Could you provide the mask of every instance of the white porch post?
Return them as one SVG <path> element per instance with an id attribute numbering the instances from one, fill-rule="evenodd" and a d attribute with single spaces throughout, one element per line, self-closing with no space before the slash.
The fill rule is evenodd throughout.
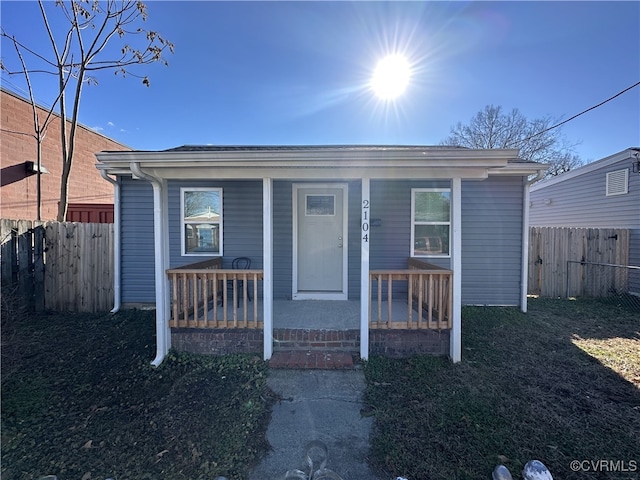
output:
<path id="1" fill-rule="evenodd" d="M 461 178 L 452 178 L 452 202 L 453 206 L 452 213 L 452 238 L 451 267 L 453 271 L 453 294 L 452 317 L 452 328 L 450 334 L 450 356 L 452 361 L 456 363 L 461 361 L 461 268 L 462 264 L 461 257 L 461 188 Z"/>
<path id="2" fill-rule="evenodd" d="M 263 315 L 264 331 L 263 350 L 264 360 L 269 360 L 273 352 L 273 180 L 270 178 L 263 178 L 263 270 L 264 274 L 263 283 Z"/>
<path id="3" fill-rule="evenodd" d="M 370 214 L 370 178 L 362 178 L 361 182 L 362 186 L 361 219 L 361 255 L 360 306 L 360 357 L 365 360 L 368 359 L 369 353 L 369 271 L 370 267 L 369 254 L 369 249 L 371 233 L 370 225 L 371 221 Z"/>
<path id="4" fill-rule="evenodd" d="M 528 306 L 527 302 L 528 284 L 529 260 L 529 232 L 530 190 L 530 182 L 525 182 L 523 197 L 522 238 L 522 250 L 521 254 L 522 258 L 521 262 L 521 291 L 520 308 L 523 313 L 527 313 Z"/>

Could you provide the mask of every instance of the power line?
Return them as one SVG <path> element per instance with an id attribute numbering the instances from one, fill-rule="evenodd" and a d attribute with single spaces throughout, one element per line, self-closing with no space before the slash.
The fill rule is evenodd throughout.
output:
<path id="1" fill-rule="evenodd" d="M 573 116 L 568 119 L 558 123 L 548 128 L 530 136 L 521 141 L 524 143 L 535 137 L 547 132 L 560 126 L 588 112 L 601 106 L 623 94 L 632 89 L 640 85 L 640 81 L 639 81 L 598 104 L 591 107 Z"/>

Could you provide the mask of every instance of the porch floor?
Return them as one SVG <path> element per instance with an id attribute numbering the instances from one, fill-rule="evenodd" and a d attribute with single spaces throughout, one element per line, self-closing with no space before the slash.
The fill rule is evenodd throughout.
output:
<path id="1" fill-rule="evenodd" d="M 273 303 L 273 328 L 303 329 L 342 330 L 358 330 L 360 326 L 360 300 L 333 301 L 325 300 L 282 300 L 276 299 Z M 393 301 L 392 306 L 392 318 L 397 319 L 407 318 L 407 303 L 403 301 Z M 388 315 L 387 302 L 382 302 L 382 320 L 386 321 Z M 377 319 L 377 305 L 375 302 L 372 306 L 372 320 Z M 261 299 L 258 299 L 258 314 L 261 319 L 263 304 Z M 248 302 L 249 318 L 253 313 L 253 302 Z M 244 310 L 241 306 L 238 310 L 238 317 L 243 318 Z M 217 317 L 222 319 L 222 307 L 218 306 Z M 209 319 L 214 318 L 210 307 L 208 315 Z M 417 311 L 414 307 L 414 321 L 417 321 Z M 231 310 L 228 314 L 228 318 L 232 318 Z"/>
<path id="2" fill-rule="evenodd" d="M 273 311 L 273 328 L 317 329 L 336 330 L 360 329 L 360 300 L 337 301 L 319 300 L 274 300 Z"/>

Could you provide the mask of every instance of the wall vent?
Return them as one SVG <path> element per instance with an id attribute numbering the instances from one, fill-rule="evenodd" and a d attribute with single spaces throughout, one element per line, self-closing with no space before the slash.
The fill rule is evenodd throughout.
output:
<path id="1" fill-rule="evenodd" d="M 628 183 L 629 169 L 623 169 L 621 170 L 614 171 L 606 173 L 606 196 L 620 195 L 628 193 Z"/>

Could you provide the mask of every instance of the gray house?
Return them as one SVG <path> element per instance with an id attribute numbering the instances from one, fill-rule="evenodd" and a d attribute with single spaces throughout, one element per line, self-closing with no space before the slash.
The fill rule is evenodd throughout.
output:
<path id="1" fill-rule="evenodd" d="M 627 149 L 558 176 L 535 184 L 530 188 L 530 226 L 536 226 L 607 228 L 620 228 L 629 229 L 629 265 L 640 266 L 640 147 Z M 629 293 L 640 294 L 640 275 L 636 270 L 629 273 Z"/>
<path id="2" fill-rule="evenodd" d="M 347 348 L 365 359 L 372 353 L 396 355 L 429 351 L 449 355 L 455 362 L 461 359 L 461 305 L 516 305 L 526 312 L 528 177 L 546 166 L 518 159 L 518 151 L 415 146 L 259 146 L 237 147 L 186 146 L 163 151 L 98 152 L 98 169 L 115 187 L 116 273 L 116 309 L 123 305 L 156 305 L 157 355 L 154 364 L 160 364 L 170 347 L 202 352 L 261 351 L 268 360 L 275 349 L 315 346 L 331 349 Z"/>

